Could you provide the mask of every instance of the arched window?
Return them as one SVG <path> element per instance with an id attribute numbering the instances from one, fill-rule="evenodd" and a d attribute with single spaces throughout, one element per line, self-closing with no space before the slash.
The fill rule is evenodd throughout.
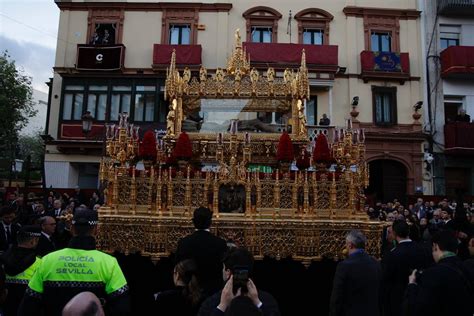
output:
<path id="1" fill-rule="evenodd" d="M 335 18 L 331 14 L 324 10 L 315 8 L 309 8 L 299 12 L 295 15 L 295 19 L 298 23 L 298 35 L 300 44 L 327 45 L 329 44 L 329 23 Z"/>
<path id="2" fill-rule="evenodd" d="M 279 12 L 274 9 L 267 7 L 263 6 L 259 6 L 250 9 L 244 12 L 243 16 L 246 20 L 246 32 L 247 34 L 246 41 L 251 42 L 259 42 L 264 43 L 277 42 L 277 34 L 278 21 L 283 16 Z"/>

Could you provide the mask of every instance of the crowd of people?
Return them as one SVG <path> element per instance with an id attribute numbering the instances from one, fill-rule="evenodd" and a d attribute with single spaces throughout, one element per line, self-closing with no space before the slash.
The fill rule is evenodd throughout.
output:
<path id="1" fill-rule="evenodd" d="M 420 197 L 415 204 L 405 207 L 397 200 L 365 207 L 370 219 L 384 222 L 381 261 L 365 252 L 366 238 L 362 232 L 355 230 L 346 235 L 347 258 L 339 263 L 335 272 L 329 305 L 330 316 L 357 315 L 391 316 L 414 315 L 473 315 L 474 255 L 474 243 L 472 217 L 472 205 L 443 200 L 438 203 L 426 202 Z M 21 195 L 11 193 L 0 212 L 0 245 L 2 269 L 0 269 L 0 309 L 4 315 L 32 315 L 42 311 L 47 315 L 131 315 L 130 295 L 127 280 L 116 258 L 96 250 L 95 236 L 98 219 L 97 209 L 103 204 L 97 191 L 86 199 L 79 188 L 71 195 L 50 192 L 44 202 L 30 194 L 26 203 Z M 281 315 L 279 305 L 272 294 L 261 289 L 255 281 L 253 255 L 249 251 L 211 233 L 212 213 L 208 208 L 201 207 L 194 211 L 192 220 L 196 231 L 180 240 L 174 257 L 173 282 L 175 287 L 153 293 L 153 315 Z"/>

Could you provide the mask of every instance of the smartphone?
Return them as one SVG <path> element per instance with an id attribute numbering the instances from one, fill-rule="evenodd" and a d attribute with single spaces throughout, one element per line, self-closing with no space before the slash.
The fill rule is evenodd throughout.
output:
<path id="1" fill-rule="evenodd" d="M 233 291 L 234 295 L 236 294 L 239 288 L 241 289 L 241 293 L 243 294 L 248 292 L 247 286 L 248 278 L 249 280 L 248 273 L 248 267 L 242 266 L 238 266 L 240 267 L 235 267 L 233 270 Z"/>

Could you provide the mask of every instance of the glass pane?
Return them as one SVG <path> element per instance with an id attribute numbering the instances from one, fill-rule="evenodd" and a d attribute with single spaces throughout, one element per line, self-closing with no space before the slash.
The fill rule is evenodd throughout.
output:
<path id="1" fill-rule="evenodd" d="M 314 35 L 315 38 L 314 43 L 314 44 L 319 45 L 323 45 L 323 34 L 325 33 L 320 30 L 318 30 Z"/>
<path id="2" fill-rule="evenodd" d="M 252 42 L 260 42 L 260 34 L 261 32 L 259 30 L 255 29 L 253 29 L 252 34 Z"/>
<path id="3" fill-rule="evenodd" d="M 148 91 L 155 91 L 156 89 L 156 87 L 154 86 L 146 86 L 138 85 L 140 86 L 136 86 L 136 90 L 137 92 Z"/>
<path id="4" fill-rule="evenodd" d="M 179 44 L 179 28 L 173 27 L 171 27 L 170 30 L 169 40 L 169 44 L 175 45 Z"/>
<path id="5" fill-rule="evenodd" d="M 382 51 L 389 52 L 391 51 L 391 41 L 390 34 L 385 34 L 381 36 L 382 44 Z"/>
<path id="6" fill-rule="evenodd" d="M 91 115 L 95 117 L 96 104 L 97 100 L 97 96 L 95 94 L 91 94 L 88 96 L 87 111 L 90 111 Z"/>
<path id="7" fill-rule="evenodd" d="M 168 110 L 168 104 L 164 100 L 160 99 L 159 108 L 159 121 L 160 123 L 164 123 L 166 122 L 166 118 Z"/>
<path id="8" fill-rule="evenodd" d="M 309 100 L 308 102 L 307 100 L 306 111 L 306 112 L 308 120 L 308 124 L 312 125 L 316 125 L 317 124 L 315 114 L 315 104 L 314 100 Z"/>
<path id="9" fill-rule="evenodd" d="M 154 95 L 147 95 L 146 98 L 145 118 L 145 121 L 150 122 L 154 121 L 154 111 L 155 99 Z"/>
<path id="10" fill-rule="evenodd" d="M 212 133 L 219 132 L 225 133 L 229 132 L 230 128 L 236 126 L 239 133 L 249 132 L 274 133 L 280 132 L 291 117 L 291 101 L 285 100 L 271 99 L 207 99 L 203 98 L 197 101 L 193 99 L 192 102 L 198 102 L 199 105 L 191 112 L 187 112 L 183 113 L 184 117 L 182 124 L 182 130 L 188 132 Z M 191 100 L 185 100 L 183 100 L 184 105 Z M 264 112 L 259 109 L 265 108 Z"/>
<path id="11" fill-rule="evenodd" d="M 448 40 L 446 39 L 441 39 L 441 49 L 443 50 L 447 48 L 448 46 Z"/>
<path id="12" fill-rule="evenodd" d="M 99 95 L 98 109 L 97 112 L 97 120 L 101 120 L 101 121 L 105 120 L 105 116 L 107 101 L 107 96 L 106 94 L 103 94 Z"/>
<path id="13" fill-rule="evenodd" d="M 72 109 L 72 105 L 73 95 L 71 94 L 65 94 L 64 98 L 63 113 L 63 119 L 65 120 L 69 120 L 71 119 Z"/>
<path id="14" fill-rule="evenodd" d="M 113 121 L 117 121 L 118 119 L 119 110 L 120 102 L 120 96 L 119 94 L 115 94 L 113 95 L 112 96 L 111 101 L 110 120 Z"/>
<path id="15" fill-rule="evenodd" d="M 389 123 L 392 121 L 391 116 L 391 110 L 390 95 L 388 94 L 384 94 L 383 97 L 383 106 L 384 111 L 383 115 L 384 121 L 385 123 Z"/>
<path id="16" fill-rule="evenodd" d="M 189 45 L 190 43 L 190 28 L 188 27 L 183 27 L 182 30 L 181 44 L 185 45 Z"/>
<path id="17" fill-rule="evenodd" d="M 379 39 L 379 36 L 375 33 L 374 32 L 371 36 L 371 50 L 374 51 L 380 51 L 378 39 Z"/>
<path id="18" fill-rule="evenodd" d="M 311 40 L 312 38 L 312 33 L 308 31 L 305 31 L 303 34 L 303 44 L 312 44 Z"/>
<path id="19" fill-rule="evenodd" d="M 89 91 L 107 91 L 108 87 L 107 86 L 95 85 L 90 85 L 89 87 Z"/>
<path id="20" fill-rule="evenodd" d="M 377 94 L 375 98 L 376 104 L 375 112 L 376 120 L 377 123 L 381 123 L 383 122 L 382 109 L 382 96 L 379 94 Z"/>
<path id="21" fill-rule="evenodd" d="M 84 86 L 66 86 L 66 88 L 64 89 L 69 90 L 80 91 L 84 90 Z"/>
<path id="22" fill-rule="evenodd" d="M 135 97 L 135 102 L 134 117 L 134 121 L 143 121 L 144 103 L 144 95 L 140 94 L 137 94 Z"/>
<path id="23" fill-rule="evenodd" d="M 75 94 L 74 105 L 74 120 L 80 120 L 83 113 L 83 94 Z"/>
<path id="24" fill-rule="evenodd" d="M 130 113 L 131 96 L 128 94 L 123 94 L 121 100 L 121 110 L 122 114 L 124 112 Z"/>
<path id="25" fill-rule="evenodd" d="M 131 91 L 131 86 L 113 86 L 112 89 L 114 91 Z"/>
<path id="26" fill-rule="evenodd" d="M 271 32 L 271 28 L 270 30 L 267 30 L 263 32 L 263 43 L 271 43 L 272 39 L 271 34 L 272 36 Z"/>

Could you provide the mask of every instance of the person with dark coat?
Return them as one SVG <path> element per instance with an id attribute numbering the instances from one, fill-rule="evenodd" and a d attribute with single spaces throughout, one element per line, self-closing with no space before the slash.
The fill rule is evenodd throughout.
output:
<path id="1" fill-rule="evenodd" d="M 8 249 L 10 245 L 16 244 L 16 239 L 17 233 L 21 226 L 15 222 L 16 214 L 14 209 L 8 206 L 3 206 L 0 210 L 0 221 L 1 219 L 0 228 L 0 252 L 4 251 Z"/>
<path id="2" fill-rule="evenodd" d="M 223 261 L 222 277 L 226 283 L 222 290 L 209 297 L 203 302 L 199 311 L 198 316 L 217 316 L 228 315 L 231 311 L 227 310 L 236 297 L 243 296 L 249 297 L 254 305 L 258 308 L 262 315 L 267 316 L 280 316 L 278 304 L 271 294 L 257 288 L 250 277 L 252 275 L 254 259 L 251 253 L 247 250 L 243 248 L 237 248 L 233 247 L 225 255 Z"/>
<path id="3" fill-rule="evenodd" d="M 470 255 L 470 258 L 464 261 L 464 265 L 468 274 L 471 285 L 473 285 L 474 283 L 474 236 L 471 236 L 468 247 Z"/>
<path id="4" fill-rule="evenodd" d="M 422 245 L 416 243 L 409 239 L 409 225 L 403 220 L 395 220 L 392 226 L 392 232 L 393 236 L 397 242 L 397 246 L 384 257 L 382 261 L 383 281 L 383 299 L 384 316 L 398 316 L 402 315 L 402 307 L 403 299 L 407 284 L 408 277 L 413 269 L 425 269 L 431 262 L 428 252 Z"/>
<path id="5" fill-rule="evenodd" d="M 39 257 L 43 257 L 49 253 L 53 252 L 57 249 L 53 237 L 56 227 L 56 220 L 52 217 L 47 216 L 40 218 L 41 236 L 40 236 L 38 245 L 36 249 L 37 254 Z"/>
<path id="6" fill-rule="evenodd" d="M 458 246 L 458 242 L 452 231 L 447 230 L 443 230 L 434 235 L 432 239 L 432 255 L 437 264 L 423 271 L 414 270 L 409 278 L 409 284 L 407 288 L 405 307 L 407 316 L 429 315 L 430 316 L 472 316 L 474 312 L 474 292 L 464 265 L 462 261 L 456 255 L 456 251 Z"/>
<path id="7" fill-rule="evenodd" d="M 0 259 L 4 267 L 6 276 L 6 286 L 8 290 L 8 294 L 4 306 L 4 313 L 6 316 L 13 315 L 17 315 L 17 309 L 21 302 L 28 284 L 41 260 L 36 255 L 35 249 L 38 243 L 39 238 L 41 234 L 41 230 L 39 226 L 32 226 L 23 226 L 18 233 L 17 237 L 18 241 L 18 245 L 14 245 L 5 252 Z"/>
<path id="8" fill-rule="evenodd" d="M 466 110 L 465 109 L 461 109 L 458 115 L 456 115 L 455 120 L 457 122 L 465 122 L 470 123 L 471 121 L 470 115 L 466 114 Z"/>
<path id="9" fill-rule="evenodd" d="M 155 304 L 155 315 L 169 315 L 192 316 L 196 315 L 202 302 L 203 296 L 202 290 L 197 279 L 197 267 L 194 261 L 189 259 L 177 263 L 173 272 L 173 280 L 175 285 L 174 289 L 158 293 Z"/>
<path id="10" fill-rule="evenodd" d="M 196 231 L 192 234 L 181 239 L 178 243 L 176 258 L 177 262 L 187 259 L 192 259 L 196 262 L 198 269 L 198 280 L 202 287 L 206 296 L 210 295 L 222 288 L 222 258 L 227 249 L 227 245 L 224 240 L 212 234 L 209 229 L 211 225 L 212 217 L 212 213 L 208 208 L 200 207 L 195 210 L 193 216 L 193 221 Z"/>
<path id="11" fill-rule="evenodd" d="M 370 316 L 377 316 L 381 315 L 381 311 L 379 295 L 382 277 L 382 270 L 379 262 L 364 251 L 366 242 L 366 238 L 359 230 L 353 230 L 346 236 L 346 248 L 350 257 L 338 264 L 335 275 L 333 285 L 330 303 L 330 316 L 357 316 L 361 315 Z"/>

